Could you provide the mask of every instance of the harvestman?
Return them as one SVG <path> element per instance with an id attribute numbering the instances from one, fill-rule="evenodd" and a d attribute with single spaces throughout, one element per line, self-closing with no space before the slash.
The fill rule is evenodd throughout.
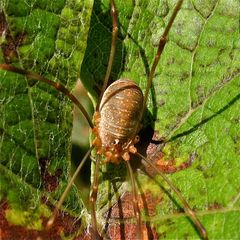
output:
<path id="1" fill-rule="evenodd" d="M 103 155 L 106 162 L 118 163 L 123 160 L 126 163 L 130 178 L 132 188 L 133 204 L 134 212 L 137 222 L 138 238 L 143 239 L 142 223 L 140 211 L 138 205 L 136 184 L 131 166 L 129 162 L 130 158 L 130 153 L 136 155 L 152 168 L 166 181 L 169 186 L 175 193 L 181 202 L 186 213 L 191 219 L 195 225 L 203 239 L 208 239 L 207 232 L 196 215 L 179 191 L 165 175 L 157 169 L 155 165 L 139 153 L 134 145 L 139 141 L 138 133 L 141 128 L 141 122 L 145 111 L 150 88 L 155 71 L 166 43 L 168 34 L 177 14 L 181 7 L 183 0 L 178 1 L 164 32 L 159 41 L 157 52 L 147 80 L 147 86 L 144 95 L 141 90 L 134 81 L 126 79 L 119 79 L 108 87 L 109 78 L 114 60 L 118 30 L 118 19 L 114 0 L 111 0 L 111 12 L 113 25 L 112 30 L 112 39 L 110 55 L 106 73 L 103 84 L 99 100 L 94 113 L 93 122 L 81 104 L 71 92 L 62 85 L 39 75 L 7 64 L 0 64 L 0 68 L 9 71 L 18 73 L 24 75 L 28 78 L 44 82 L 66 95 L 81 111 L 85 117 L 93 131 L 95 138 L 91 147 L 86 154 L 69 182 L 65 190 L 57 204 L 47 224 L 47 228 L 51 227 L 55 219 L 57 213 L 64 201 L 75 179 L 83 165 L 95 146 L 98 156 L 96 159 L 94 177 L 91 189 L 90 199 L 92 228 L 92 236 L 96 239 L 101 239 L 97 226 L 96 211 L 95 207 L 97 198 L 98 188 L 98 180 L 100 164 L 101 159 L 98 155 Z"/>

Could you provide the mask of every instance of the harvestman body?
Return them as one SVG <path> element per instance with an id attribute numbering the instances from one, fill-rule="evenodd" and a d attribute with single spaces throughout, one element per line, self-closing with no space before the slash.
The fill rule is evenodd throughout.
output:
<path id="1" fill-rule="evenodd" d="M 98 154 L 103 154 L 106 158 L 106 162 L 119 163 L 122 157 L 126 161 L 130 160 L 129 152 L 136 154 L 137 150 L 133 145 L 139 141 L 138 135 L 141 119 L 141 114 L 143 107 L 143 95 L 141 90 L 133 81 L 125 79 L 121 79 L 116 81 L 107 88 L 100 103 L 99 112 L 96 112 L 94 116 L 94 121 L 96 126 L 93 130 L 96 136 L 96 137 L 92 144 L 96 147 Z"/>
<path id="2" fill-rule="evenodd" d="M 69 191 L 76 177 L 84 163 L 94 147 L 96 148 L 98 154 L 104 156 L 105 162 L 118 163 L 124 160 L 127 166 L 131 181 L 133 197 L 133 207 L 137 223 L 138 239 L 146 239 L 142 229 L 141 216 L 138 205 L 136 184 L 134 178 L 131 166 L 129 162 L 130 158 L 130 153 L 135 154 L 153 168 L 168 184 L 175 193 L 181 202 L 185 211 L 194 223 L 203 239 L 208 239 L 207 232 L 195 214 L 179 191 L 166 176 L 162 173 L 147 159 L 139 153 L 134 145 L 139 141 L 138 133 L 141 128 L 141 123 L 154 73 L 167 39 L 168 33 L 179 10 L 180 10 L 183 0 L 179 0 L 176 6 L 164 32 L 159 42 L 158 50 L 156 55 L 148 78 L 146 90 L 144 96 L 141 90 L 134 81 L 126 79 L 121 79 L 114 82 L 107 88 L 115 53 L 118 28 L 116 8 L 114 0 L 111 0 L 111 12 L 113 21 L 112 42 L 108 66 L 101 93 L 100 100 L 98 104 L 93 118 L 93 122 L 83 107 L 73 94 L 61 84 L 57 83 L 31 72 L 5 64 L 0 64 L 0 68 L 6 70 L 22 74 L 29 78 L 44 82 L 62 92 L 74 103 L 79 107 L 93 131 L 95 138 L 92 145 L 75 172 L 56 206 L 52 215 L 47 224 L 47 228 L 51 227 L 55 219 L 56 215 Z M 102 239 L 101 235 L 98 230 L 95 205 L 96 205 L 98 186 L 98 179 L 100 163 L 100 158 L 97 157 L 90 198 L 92 223 L 92 239 Z"/>

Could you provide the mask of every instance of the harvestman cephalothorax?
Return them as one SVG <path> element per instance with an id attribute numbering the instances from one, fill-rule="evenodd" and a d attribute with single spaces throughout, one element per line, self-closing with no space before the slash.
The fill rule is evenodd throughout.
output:
<path id="1" fill-rule="evenodd" d="M 0 64 L 0 68 L 9 71 L 15 72 L 24 75 L 29 78 L 44 82 L 49 85 L 65 94 L 81 111 L 92 129 L 93 133 L 95 137 L 92 143 L 92 147 L 88 151 L 75 172 L 55 208 L 52 215 L 47 224 L 47 228 L 51 227 L 55 219 L 57 213 L 64 201 L 75 179 L 81 168 L 93 149 L 94 147 L 98 154 L 95 161 L 95 170 L 93 182 L 91 188 L 90 200 L 91 212 L 91 234 L 94 239 L 101 239 L 102 237 L 98 227 L 96 213 L 96 203 L 98 191 L 98 181 L 100 164 L 101 158 L 98 156 L 102 155 L 105 162 L 118 163 L 123 160 L 126 163 L 132 187 L 133 205 L 134 212 L 137 223 L 138 234 L 137 238 L 141 239 L 145 239 L 142 228 L 142 222 L 141 215 L 138 204 L 138 195 L 136 183 L 133 175 L 133 171 L 129 161 L 131 160 L 131 154 L 134 154 L 141 159 L 158 173 L 164 179 L 180 200 L 186 213 L 191 219 L 201 235 L 203 239 L 208 239 L 207 232 L 194 212 L 186 201 L 182 196 L 180 192 L 164 174 L 159 171 L 150 161 L 139 153 L 135 145 L 139 140 L 138 134 L 141 128 L 141 124 L 144 113 L 146 109 L 146 105 L 153 77 L 158 63 L 165 45 L 167 38 L 169 32 L 177 14 L 181 7 L 183 0 L 179 0 L 176 5 L 172 15 L 159 41 L 157 52 L 147 80 L 147 86 L 144 94 L 134 81 L 127 79 L 119 79 L 108 87 L 109 78 L 114 60 L 118 30 L 118 20 L 115 1 L 111 0 L 111 12 L 113 25 L 112 30 L 112 41 L 110 54 L 106 73 L 98 103 L 92 120 L 82 105 L 76 98 L 67 88 L 60 84 L 34 73 L 5 64 Z"/>

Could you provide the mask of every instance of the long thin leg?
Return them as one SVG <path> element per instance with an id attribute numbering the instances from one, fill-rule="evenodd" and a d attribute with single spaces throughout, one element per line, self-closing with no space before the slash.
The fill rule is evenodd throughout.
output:
<path id="1" fill-rule="evenodd" d="M 98 111 L 99 105 L 103 96 L 104 92 L 107 87 L 111 71 L 115 55 L 116 49 L 116 44 L 118 32 L 118 19 L 115 2 L 114 0 L 111 0 L 111 7 L 112 25 L 113 23 L 112 30 L 112 40 L 110 54 L 107 69 L 104 80 L 103 85 L 101 91 L 100 97 L 98 101 L 97 109 Z"/>
<path id="2" fill-rule="evenodd" d="M 137 220 L 137 239 L 143 239 L 142 236 L 142 231 L 141 214 L 139 209 L 138 202 L 137 191 L 134 177 L 131 165 L 130 165 L 129 161 L 125 161 L 127 165 L 128 170 L 130 177 L 131 184 L 132 186 L 133 200 L 133 204 L 135 216 Z"/>
<path id="3" fill-rule="evenodd" d="M 63 85 L 59 83 L 53 81 L 35 73 L 19 68 L 6 64 L 0 64 L 0 69 L 6 70 L 12 72 L 14 72 L 23 75 L 28 78 L 31 79 L 37 80 L 45 83 L 51 86 L 57 90 L 61 92 L 69 98 L 80 110 L 86 119 L 90 127 L 93 128 L 93 124 L 91 119 L 85 109 L 75 96 Z"/>
<path id="4" fill-rule="evenodd" d="M 90 199 L 91 215 L 92 227 L 94 239 L 102 239 L 99 235 L 97 227 L 96 209 L 96 204 L 98 189 L 98 180 L 99 176 L 100 160 L 100 156 L 97 156 L 96 162 L 95 165 L 95 169 L 94 173 L 92 186 L 91 189 Z"/>
<path id="5" fill-rule="evenodd" d="M 168 23 L 163 34 L 162 35 L 159 41 L 158 49 L 156 54 L 155 57 L 153 64 L 151 68 L 150 73 L 148 77 L 147 84 L 144 96 L 144 107 L 142 112 L 142 116 L 144 112 L 145 112 L 147 100 L 148 100 L 149 91 L 151 86 L 154 74 L 159 61 L 164 48 L 166 43 L 168 34 L 175 19 L 179 10 L 180 10 L 183 0 L 179 0 Z"/>
<path id="6" fill-rule="evenodd" d="M 80 171 L 82 167 L 86 161 L 91 152 L 93 148 L 93 146 L 92 146 L 85 155 L 81 162 L 80 163 L 78 167 L 74 173 L 67 186 L 60 199 L 55 207 L 54 211 L 53 211 L 52 215 L 49 219 L 46 226 L 47 229 L 50 229 L 52 226 L 56 217 L 57 213 L 62 205 L 68 193 L 71 188 L 73 183 Z"/>
<path id="7" fill-rule="evenodd" d="M 198 218 L 195 213 L 191 208 L 177 188 L 174 185 L 167 176 L 160 171 L 159 170 L 155 165 L 142 155 L 141 154 L 137 152 L 136 155 L 140 157 L 142 159 L 149 165 L 165 180 L 169 186 L 175 193 L 179 199 L 182 203 L 184 210 L 188 215 L 191 219 L 197 228 L 199 232 L 203 239 L 208 239 L 208 235 L 206 230 Z"/>

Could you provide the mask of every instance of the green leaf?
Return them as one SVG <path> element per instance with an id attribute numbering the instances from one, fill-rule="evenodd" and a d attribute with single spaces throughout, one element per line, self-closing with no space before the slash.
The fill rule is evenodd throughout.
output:
<path id="1" fill-rule="evenodd" d="M 153 80 L 145 122 L 152 125 L 155 140 L 165 139 L 165 144 L 149 143 L 148 156 L 152 161 L 168 164 L 167 169 L 171 168 L 180 170 L 168 175 L 195 211 L 206 228 L 210 239 L 238 239 L 240 235 L 239 229 L 240 193 L 239 184 L 240 180 L 239 167 L 240 141 L 239 114 L 240 64 L 239 51 L 240 47 L 238 13 L 239 4 L 237 0 L 229 2 L 223 1 L 185 1 L 174 24 Z M 46 210 L 42 211 L 41 196 L 49 196 L 47 190 L 55 188 L 48 199 L 59 197 L 70 174 L 69 157 L 71 126 L 71 105 L 63 95 L 45 85 L 24 79 L 18 75 L 1 71 L 0 91 L 1 97 L 1 196 L 9 202 L 14 216 L 18 216 L 18 210 L 30 212 L 29 209 L 35 207 L 33 225 L 37 228 L 39 215 L 49 216 Z M 1 4 L 9 31 L 1 35 L 1 62 L 7 62 L 38 73 L 62 83 L 71 90 L 79 74 L 86 88 L 96 101 L 106 70 L 111 43 L 111 19 L 108 0 L 95 1 L 90 21 L 92 1 L 34 1 L 22 2 L 6 0 Z M 168 21 L 176 1 L 120 1 L 116 1 L 119 18 L 120 32 L 118 38 L 116 57 L 111 75 L 111 81 L 124 77 L 136 80 L 144 91 L 148 72 L 153 61 L 159 39 Z M 148 210 L 142 211 L 143 219 L 147 219 L 159 235 L 168 239 L 199 238 L 198 234 L 190 220 L 180 211 L 181 204 L 174 194 L 170 198 L 171 190 L 157 175 L 154 181 L 141 171 L 135 171 L 138 187 L 144 197 L 142 205 L 147 206 Z M 127 194 L 131 189 L 124 165 L 102 166 L 98 198 L 98 224 L 104 224 L 110 207 L 113 215 L 117 210 L 116 199 L 120 196 L 128 202 L 129 198 Z M 81 214 L 82 204 L 75 188 L 65 205 L 72 215 Z M 112 216 L 109 220 L 109 232 L 120 222 Z M 122 200 L 124 217 L 128 209 L 131 215 L 124 222 L 135 218 Z M 55 184 L 51 184 L 43 178 L 42 167 L 46 168 L 44 176 L 50 176 Z M 143 142 L 149 139 L 149 130 L 140 135 Z M 191 166 L 181 169 L 185 162 L 191 162 Z M 23 225 L 29 227 L 26 221 Z"/>
<path id="2" fill-rule="evenodd" d="M 240 104 L 239 97 L 240 81 L 239 32 L 238 11 L 239 5 L 238 1 L 185 1 L 170 32 L 170 35 L 154 77 L 148 104 L 149 116 L 145 119 L 154 129 L 154 140 L 165 139 L 165 144 L 155 145 L 148 155 L 152 161 L 169 164 L 165 169 L 181 170 L 169 176 L 198 215 L 208 232 L 210 239 L 228 238 L 235 239 L 239 238 L 240 234 L 238 227 L 239 217 L 240 176 L 239 171 Z M 159 39 L 170 17 L 176 1 L 137 1 L 134 6 L 131 1 L 117 1 L 120 31 L 118 39 L 116 56 L 112 72 L 110 77 L 111 81 L 121 78 L 133 79 L 144 89 L 146 85 L 146 79 L 155 55 Z M 81 69 L 81 78 L 92 95 L 96 98 L 105 74 L 111 43 L 111 20 L 108 11 L 108 1 L 95 1 L 94 8 L 85 56 Z M 143 193 L 150 191 L 152 195 L 151 200 L 157 197 L 161 199 L 158 203 L 154 216 L 148 217 L 160 235 L 170 239 L 195 238 L 199 237 L 191 222 L 186 216 L 179 213 L 180 203 L 176 196 L 170 197 L 160 190 L 160 186 L 155 184 L 141 172 L 136 172 L 138 184 Z M 113 166 L 111 171 L 107 170 L 100 187 L 98 204 L 101 214 L 106 212 L 115 203 L 114 199 L 129 190 L 129 180 L 123 171 Z M 114 217 L 110 218 L 110 229 L 117 221 Z M 149 136 L 145 133 L 140 137 L 145 141 Z M 162 183 L 167 192 L 172 192 L 166 184 Z M 122 208 L 123 214 L 126 209 Z M 155 176 L 160 181 L 160 177 Z"/>
<path id="3" fill-rule="evenodd" d="M 49 206 L 53 207 L 65 188 L 70 177 L 70 167 L 72 120 L 72 111 L 73 105 L 64 95 L 47 85 L 33 80 L 28 80 L 23 76 L 9 72 L 1 71 L 0 83 L 1 113 L 0 127 L 1 131 L 1 163 L 0 167 L 1 173 L 1 200 L 8 202 L 10 210 L 6 215 L 9 222 L 31 229 L 44 229 L 42 224 L 50 215 Z M 23 1 L 5 0 L 0 3 L 1 33 L 1 40 L 0 63 L 6 63 L 35 72 L 66 86 L 71 90 L 75 85 L 79 76 L 79 71 L 84 55 L 93 3 L 89 1 L 85 2 L 68 0 L 52 1 Z M 81 217 L 83 210 L 83 204 L 79 196 L 77 188 L 73 187 L 64 205 L 64 210 L 70 212 L 73 217 Z M 42 210 L 47 202 L 48 212 Z M 71 230 L 63 234 L 69 234 L 77 229 Z M 22 218 L 17 217 L 22 214 Z"/>

